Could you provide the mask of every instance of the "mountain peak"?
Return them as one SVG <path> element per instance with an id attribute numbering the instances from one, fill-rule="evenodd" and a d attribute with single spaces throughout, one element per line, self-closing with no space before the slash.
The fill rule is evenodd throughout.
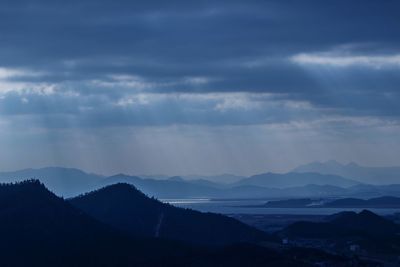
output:
<path id="1" fill-rule="evenodd" d="M 328 160 L 328 161 L 321 163 L 332 167 L 340 167 L 344 165 L 339 162 L 335 160 Z"/>
<path id="2" fill-rule="evenodd" d="M 111 225 L 118 229 L 135 235 L 147 237 L 158 237 L 202 244 L 212 244 L 214 245 L 238 242 L 251 242 L 265 240 L 268 236 L 263 232 L 242 223 L 234 219 L 220 215 L 208 213 L 203 213 L 187 209 L 177 208 L 148 197 L 131 185 L 124 183 L 120 183 L 105 187 L 96 191 L 71 199 L 70 203 L 93 217 L 106 224 Z"/>
<path id="3" fill-rule="evenodd" d="M 350 163 L 346 164 L 346 167 L 359 167 L 359 165 L 357 163 L 353 162 L 348 162 Z"/>
<path id="4" fill-rule="evenodd" d="M 131 177 L 129 175 L 122 173 L 119 173 L 115 174 L 111 176 L 110 176 L 106 178 L 111 178 L 126 177 Z"/>
<path id="5" fill-rule="evenodd" d="M 172 176 L 174 177 L 169 177 L 167 180 L 171 181 L 182 182 L 185 180 L 181 177 L 179 176 Z"/>
<path id="6" fill-rule="evenodd" d="M 383 218 L 378 215 L 374 213 L 369 210 L 365 209 L 362 210 L 362 211 L 357 214 L 361 217 L 373 218 L 371 217 L 376 218 Z"/>
<path id="7" fill-rule="evenodd" d="M 116 183 L 99 189 L 91 192 L 89 192 L 77 197 L 78 198 L 80 198 L 88 196 L 101 195 L 105 194 L 106 195 L 111 193 L 112 194 L 116 194 L 120 196 L 127 194 L 130 194 L 135 195 L 133 194 L 140 195 L 146 197 L 142 192 L 137 189 L 134 185 L 126 183 L 120 182 L 122 183 Z"/>
<path id="8" fill-rule="evenodd" d="M 346 227 L 357 229 L 361 229 L 372 232 L 380 233 L 382 234 L 390 232 L 394 232 L 398 231 L 398 226 L 392 222 L 368 210 L 365 209 L 358 213 L 354 212 L 342 212 L 333 216 L 330 222 L 339 225 L 346 225 Z"/>
<path id="9" fill-rule="evenodd" d="M 316 161 L 301 165 L 293 169 L 292 172 L 319 172 L 324 173 L 320 171 L 322 170 L 330 169 L 329 170 L 341 169 L 345 166 L 339 162 L 335 160 L 329 160 L 327 161 Z"/>
<path id="10" fill-rule="evenodd" d="M 83 175 L 84 174 L 89 174 L 84 171 L 80 169 L 74 168 L 65 167 L 53 166 L 48 166 L 50 167 L 46 167 L 35 169 L 29 169 L 27 170 L 40 171 L 47 171 L 56 172 L 73 173 L 78 173 Z"/>

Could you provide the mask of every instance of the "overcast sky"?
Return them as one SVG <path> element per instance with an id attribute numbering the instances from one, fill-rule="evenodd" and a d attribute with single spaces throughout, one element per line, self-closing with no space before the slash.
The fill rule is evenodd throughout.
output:
<path id="1" fill-rule="evenodd" d="M 29 1 L 1 0 L 0 5 L 0 170 L 48 166 L 69 166 L 106 174 L 121 172 L 136 174 L 210 174 L 221 173 L 252 174 L 267 171 L 286 171 L 302 163 L 335 159 L 342 162 L 354 161 L 366 165 L 400 165 L 400 2 L 387 0 L 243 1 L 153 1 L 77 0 L 61 1 L 51 0 Z"/>

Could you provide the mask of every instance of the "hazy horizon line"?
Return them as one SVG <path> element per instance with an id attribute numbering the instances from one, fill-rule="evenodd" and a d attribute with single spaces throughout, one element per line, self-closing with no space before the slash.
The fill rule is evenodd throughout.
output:
<path id="1" fill-rule="evenodd" d="M 108 177 L 120 174 L 131 176 L 135 176 L 143 178 L 147 178 L 160 179 L 161 177 L 165 178 L 178 177 L 204 176 L 205 177 L 222 176 L 227 175 L 234 176 L 247 177 L 263 173 L 276 173 L 283 174 L 293 172 L 293 170 L 299 167 L 306 165 L 318 163 L 323 164 L 332 163 L 336 163 L 340 165 L 345 166 L 353 164 L 363 167 L 376 168 L 383 168 L 400 167 L 400 165 L 371 165 L 361 164 L 357 162 L 353 161 L 341 162 L 343 161 L 336 160 L 330 159 L 332 160 L 318 161 L 311 161 L 307 163 L 300 164 L 293 168 L 290 168 L 286 171 L 276 171 L 267 169 L 262 172 L 256 172 L 249 174 L 242 174 L 233 172 L 204 173 L 191 173 L 181 174 L 173 173 L 175 174 L 167 173 L 135 173 L 131 172 L 117 171 L 106 173 L 99 171 L 94 171 L 87 169 L 89 168 L 82 167 L 63 165 L 46 165 L 31 167 L 24 167 L 12 169 L 1 169 L 0 171 L 1 173 L 14 172 L 32 169 L 33 170 L 39 170 L 41 169 L 52 168 L 73 169 L 81 171 L 88 174 L 92 174 L 101 176 Z"/>

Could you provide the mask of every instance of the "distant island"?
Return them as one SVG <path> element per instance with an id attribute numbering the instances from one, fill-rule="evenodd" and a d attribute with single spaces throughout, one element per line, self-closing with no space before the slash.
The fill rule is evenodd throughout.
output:
<path id="1" fill-rule="evenodd" d="M 400 197 L 383 196 L 385 197 L 372 198 L 367 200 L 355 198 L 345 198 L 333 200 L 315 199 L 308 198 L 283 200 L 269 201 L 261 206 L 268 208 L 400 208 Z"/>

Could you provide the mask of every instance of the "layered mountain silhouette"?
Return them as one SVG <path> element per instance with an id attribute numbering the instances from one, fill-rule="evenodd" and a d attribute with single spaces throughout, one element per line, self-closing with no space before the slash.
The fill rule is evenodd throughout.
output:
<path id="1" fill-rule="evenodd" d="M 294 247 L 283 250 L 270 249 L 250 243 L 238 243 L 220 247 L 203 245 L 199 246 L 191 245 L 185 242 L 171 241 L 160 238 L 142 238 L 147 235 L 188 240 L 192 243 L 227 243 L 240 241 L 264 239 L 265 234 L 225 216 L 200 213 L 169 207 L 145 196 L 130 185 L 117 184 L 69 201 L 59 198 L 47 189 L 37 179 L 13 184 L 0 184 L 0 253 L 2 266 L 183 266 L 313 266 L 314 262 L 323 261 L 333 266 L 351 263 L 348 258 L 330 255 L 321 251 Z M 81 210 L 70 204 L 77 205 L 78 202 L 91 208 L 104 215 L 101 209 L 115 208 L 117 212 L 106 212 L 111 218 L 102 218 L 105 224 Z M 163 216 L 156 216 L 158 223 L 149 226 L 145 223 L 152 223 L 152 216 L 157 215 L 152 209 L 163 212 Z M 132 221 L 144 233 L 134 230 L 127 224 Z M 127 223 L 120 222 L 119 215 L 123 215 Z M 189 236 L 185 237 L 174 231 L 180 231 Z M 132 205 L 137 207 L 131 209 L 126 207 Z M 115 207 L 116 202 L 123 207 Z M 220 238 L 224 242 L 214 241 Z M 221 230 L 222 224 L 226 229 Z M 128 202 L 121 203 L 121 199 Z M 115 228 L 110 224 L 116 224 Z"/>
<path id="2" fill-rule="evenodd" d="M 318 185 L 329 185 L 341 187 L 348 187 L 353 186 L 359 184 L 358 182 L 335 175 L 328 175 L 320 174 L 315 172 L 299 173 L 292 172 L 284 174 L 270 173 L 255 175 L 237 182 L 236 185 L 251 185 L 265 187 L 283 188 L 303 186 L 311 184 Z"/>
<path id="3" fill-rule="evenodd" d="M 43 183 L 53 192 L 60 196 L 66 196 L 66 197 L 84 193 L 94 189 L 98 186 L 98 184 L 104 177 L 100 175 L 88 173 L 78 169 L 57 167 L 45 167 L 47 168 L 33 169 L 27 169 L 11 172 L 0 172 L 0 183 L 6 183 L 22 181 L 29 179 L 36 179 Z"/>
<path id="4" fill-rule="evenodd" d="M 300 186 L 282 188 L 266 187 L 262 184 L 269 184 L 268 178 L 264 177 L 258 178 L 260 185 L 252 185 L 250 180 L 246 179 L 241 182 L 233 184 L 229 186 L 225 185 L 215 185 L 211 182 L 187 181 L 173 177 L 173 179 L 161 180 L 147 179 L 143 179 L 139 177 L 120 174 L 103 179 L 100 185 L 105 186 L 117 183 L 128 183 L 133 185 L 146 194 L 150 196 L 154 196 L 158 198 L 250 198 L 258 198 L 291 197 L 330 196 L 345 195 L 350 192 L 350 188 L 345 188 L 329 185 L 306 184 L 311 181 L 307 178 L 293 183 L 303 184 Z M 298 176 L 294 174 L 278 175 L 274 176 L 277 182 L 275 184 L 281 183 L 279 179 L 285 180 L 296 180 Z M 316 175 L 312 174 L 320 183 L 324 183 L 325 175 Z M 307 175 L 299 174 L 303 177 L 308 177 Z M 350 181 L 349 184 L 356 184 Z M 272 186 L 275 181 L 271 181 Z"/>
<path id="5" fill-rule="evenodd" d="M 191 210 L 178 208 L 148 197 L 131 185 L 121 183 L 112 185 L 90 193 L 69 200 L 71 204 L 100 221 L 104 223 L 137 236 L 152 237 L 158 237 L 202 244 L 215 245 L 219 245 L 242 242 L 256 242 L 270 239 L 265 233 L 248 226 L 234 219 L 225 216 L 209 213 L 203 213 Z"/>
<path id="6" fill-rule="evenodd" d="M 232 174 L 223 174 L 219 175 L 211 175 L 207 176 L 201 175 L 187 175 L 183 176 L 184 179 L 190 181 L 200 180 L 204 180 L 209 181 L 213 183 L 227 185 L 234 183 L 246 178 L 245 176 L 241 176 Z"/>
<path id="7" fill-rule="evenodd" d="M 165 256 L 163 250 L 173 253 L 182 247 L 146 240 L 136 240 L 125 236 L 85 214 L 49 191 L 37 179 L 16 184 L 0 185 L 0 241 L 1 265 L 6 266 L 106 266 L 131 263 L 142 267 L 146 264 L 155 265 L 160 265 Z"/>
<path id="8" fill-rule="evenodd" d="M 182 178 L 177 177 L 173 177 L 173 179 L 160 180 L 150 179 L 145 179 L 135 176 L 130 176 L 122 174 L 118 174 L 104 179 L 99 184 L 101 187 L 118 183 L 127 183 L 133 185 L 146 194 L 150 196 L 154 196 L 158 198 L 184 198 L 197 197 L 218 196 L 221 190 L 217 188 L 206 185 L 197 184 L 183 180 Z"/>
<path id="9" fill-rule="evenodd" d="M 332 161 L 322 162 L 314 162 L 304 165 L 298 167 L 293 170 L 293 172 L 315 172 L 323 174 L 337 175 L 355 180 L 361 183 L 374 184 L 374 185 L 393 184 L 400 184 L 400 167 L 367 167 L 359 165 L 353 162 L 348 164 L 342 164 L 336 161 Z"/>
<path id="10" fill-rule="evenodd" d="M 218 183 L 202 179 L 188 180 L 181 177 L 173 177 L 162 180 L 137 177 L 121 174 L 108 177 L 84 172 L 77 169 L 53 167 L 38 169 L 29 169 L 13 172 L 0 172 L 0 182 L 12 182 L 35 178 L 39 180 L 58 196 L 71 197 L 109 185 L 121 182 L 132 184 L 147 195 L 159 198 L 267 198 L 284 197 L 288 198 L 319 197 L 358 197 L 362 198 L 386 196 L 400 196 L 400 185 L 374 185 L 364 184 L 335 175 L 329 175 L 314 173 L 291 173 L 281 174 L 269 173 L 252 176 L 231 184 Z"/>

